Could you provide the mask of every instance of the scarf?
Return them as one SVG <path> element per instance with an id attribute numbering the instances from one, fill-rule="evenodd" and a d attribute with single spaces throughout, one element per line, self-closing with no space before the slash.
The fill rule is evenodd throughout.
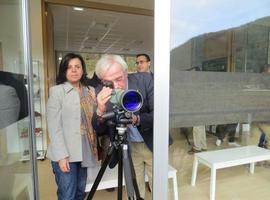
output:
<path id="1" fill-rule="evenodd" d="M 84 87 L 83 85 L 81 92 L 80 93 L 80 97 L 81 117 L 81 127 L 80 125 L 81 133 L 82 135 L 87 134 L 87 137 L 89 141 L 92 152 L 95 158 L 98 159 L 97 143 L 97 139 L 96 134 L 92 126 L 92 122 L 91 124 L 93 113 L 94 113 L 94 109 L 96 106 L 96 98 L 95 93 L 93 88 Z"/>

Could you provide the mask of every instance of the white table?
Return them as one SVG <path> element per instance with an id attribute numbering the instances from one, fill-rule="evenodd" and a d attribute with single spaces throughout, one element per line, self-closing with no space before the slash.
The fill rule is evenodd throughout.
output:
<path id="1" fill-rule="evenodd" d="M 246 164 L 250 164 L 250 173 L 254 173 L 255 163 L 261 161 L 270 160 L 270 150 L 261 148 L 257 146 L 245 146 L 241 147 L 227 149 L 219 150 L 204 152 L 194 154 L 194 159 L 192 175 L 191 184 L 193 186 L 195 186 L 196 181 L 198 164 L 201 163 L 211 168 L 210 191 L 210 200 L 215 200 L 216 175 L 216 170 L 219 169 L 235 166 Z"/>

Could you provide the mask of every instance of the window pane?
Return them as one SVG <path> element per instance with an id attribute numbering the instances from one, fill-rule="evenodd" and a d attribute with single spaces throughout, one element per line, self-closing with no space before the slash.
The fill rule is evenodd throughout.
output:
<path id="1" fill-rule="evenodd" d="M 171 123 L 172 127 L 222 123 L 257 121 L 264 121 L 269 119 L 269 102 L 270 76 L 260 73 L 265 66 L 269 63 L 269 33 L 270 17 L 268 16 L 270 12 L 266 7 L 270 8 L 269 1 L 264 1 L 256 2 L 250 1 L 246 2 L 220 1 L 203 1 L 199 2 L 195 1 L 172 1 L 172 21 L 171 32 L 172 36 L 171 47 Z M 223 13 L 231 13 L 227 16 Z"/>
<path id="2" fill-rule="evenodd" d="M 29 138 L 31 131 L 30 124 L 30 120 L 28 108 L 28 88 L 27 77 L 28 75 L 27 62 L 24 58 L 23 30 L 22 28 L 23 24 L 22 1 L 12 0 L 14 1 L 0 1 L 0 26 L 2 27 L 0 30 L 0 181 L 0 199 L 34 199 L 34 194 L 32 166 L 32 162 L 30 155 L 30 148 L 33 144 L 29 143 Z"/>
<path id="3" fill-rule="evenodd" d="M 221 0 L 217 1 L 207 0 L 202 1 L 190 0 L 171 0 L 171 35 L 170 68 L 170 134 L 174 141 L 169 150 L 169 164 L 177 170 L 181 185 L 180 192 L 181 199 L 189 199 L 192 191 L 192 199 L 197 200 L 209 199 L 210 168 L 205 165 L 199 165 L 196 184 L 196 188 L 191 186 L 191 176 L 194 158 L 194 153 L 204 152 L 213 154 L 216 150 L 231 149 L 235 147 L 244 147 L 252 145 L 257 147 L 264 132 L 267 140 L 270 136 L 270 126 L 269 122 L 270 116 L 270 75 L 267 70 L 270 65 L 269 45 L 270 41 L 270 0 L 254 1 L 250 0 L 244 1 Z M 212 194 L 218 199 L 231 199 L 235 198 L 246 199 L 267 198 L 270 193 L 263 180 L 266 166 L 260 167 L 262 171 L 253 177 L 261 191 L 253 190 L 249 180 L 244 166 L 234 167 L 228 169 L 218 170 L 216 180 L 216 191 Z M 228 155 L 232 160 L 236 154 L 228 154 L 219 158 L 222 162 Z M 174 190 L 169 190 L 169 199 L 173 199 Z"/>
<path id="4" fill-rule="evenodd" d="M 81 54 L 85 62 L 88 75 L 88 77 L 92 77 L 94 72 L 96 62 L 97 62 L 100 57 L 100 54 L 83 53 L 82 53 Z"/>
<path id="5" fill-rule="evenodd" d="M 136 65 L 135 67 L 136 60 L 136 56 L 135 55 L 133 56 L 126 56 L 126 61 L 128 65 L 128 71 L 131 72 L 136 72 Z"/>

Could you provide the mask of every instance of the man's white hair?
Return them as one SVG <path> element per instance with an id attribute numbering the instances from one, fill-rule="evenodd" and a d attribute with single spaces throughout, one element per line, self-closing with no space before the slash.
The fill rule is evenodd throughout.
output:
<path id="1" fill-rule="evenodd" d="M 114 63 L 118 63 L 122 67 L 123 71 L 127 72 L 128 67 L 127 64 L 121 56 L 117 55 L 109 54 L 105 54 L 100 58 L 96 64 L 95 69 L 96 74 L 100 80 L 101 79 L 102 79 L 104 72 L 106 72 Z"/>

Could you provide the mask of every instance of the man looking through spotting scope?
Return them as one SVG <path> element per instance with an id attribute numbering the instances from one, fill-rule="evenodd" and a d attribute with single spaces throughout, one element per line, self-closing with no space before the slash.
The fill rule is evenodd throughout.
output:
<path id="1" fill-rule="evenodd" d="M 99 79 L 100 79 L 104 82 L 113 82 L 113 89 L 131 90 L 137 90 L 142 96 L 143 104 L 140 110 L 132 113 L 132 123 L 128 125 L 127 135 L 131 148 L 131 154 L 133 162 L 140 194 L 141 198 L 144 198 L 145 194 L 145 183 L 144 179 L 145 169 L 149 178 L 150 186 L 152 186 L 152 161 L 153 139 L 153 79 L 149 73 L 139 73 L 127 74 L 127 65 L 120 55 L 103 55 L 96 65 L 95 71 Z M 92 124 L 98 135 L 108 134 L 112 142 L 116 133 L 117 135 L 117 130 L 113 127 L 109 125 L 104 120 L 100 120 L 104 114 L 109 113 L 113 111 L 113 103 L 110 102 L 113 92 L 112 88 L 104 86 L 103 87 L 97 96 L 97 104 L 98 104 L 96 112 L 93 117 Z"/>

